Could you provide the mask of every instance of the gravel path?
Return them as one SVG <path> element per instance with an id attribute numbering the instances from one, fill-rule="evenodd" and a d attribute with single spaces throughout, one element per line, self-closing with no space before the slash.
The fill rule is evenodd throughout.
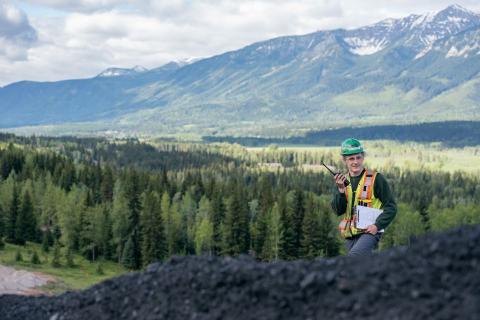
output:
<path id="1" fill-rule="evenodd" d="M 19 294 L 28 295 L 41 294 L 42 292 L 35 288 L 46 284 L 50 281 L 56 281 L 53 277 L 36 272 L 31 272 L 19 270 L 6 266 L 0 265 L 0 295 L 5 294 Z"/>
<path id="2" fill-rule="evenodd" d="M 266 263 L 259 263 L 248 257 L 233 258 L 203 257 L 174 257 L 164 264 L 152 264 L 146 272 L 129 274 L 103 282 L 83 291 L 65 293 L 55 297 L 21 297 L 13 295 L 0 296 L 1 320 L 42 319 L 56 320 L 105 319 L 194 319 L 198 320 L 233 319 L 349 319 L 387 319 L 391 320 L 410 319 L 479 319 L 480 311 L 480 225 L 453 230 L 444 234 L 431 235 L 421 238 L 409 248 L 397 248 L 379 253 L 367 258 L 340 257 L 331 259 L 319 259 L 312 262 L 303 261 Z"/>

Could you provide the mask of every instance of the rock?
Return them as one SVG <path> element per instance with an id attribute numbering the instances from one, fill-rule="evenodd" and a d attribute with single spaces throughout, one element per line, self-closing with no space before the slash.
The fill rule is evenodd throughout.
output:
<path id="1" fill-rule="evenodd" d="M 0 296 L 1 320 L 19 319 L 52 320 L 70 319 L 74 320 L 87 319 L 237 319 L 371 319 L 380 314 L 382 318 L 397 319 L 430 318 L 435 319 L 474 319 L 480 312 L 478 297 L 480 285 L 480 250 L 471 246 L 471 241 L 480 239 L 480 226 L 473 226 L 419 238 L 411 247 L 396 248 L 360 259 L 345 257 L 307 261 L 260 263 L 247 256 L 236 258 L 177 256 L 163 263 L 156 263 L 149 266 L 147 272 L 129 274 L 109 280 L 79 292 L 69 292 L 53 297 L 29 297 L 10 295 Z"/>

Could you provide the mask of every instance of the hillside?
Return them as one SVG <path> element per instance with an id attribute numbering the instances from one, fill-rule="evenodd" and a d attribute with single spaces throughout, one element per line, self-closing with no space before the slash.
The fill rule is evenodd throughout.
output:
<path id="1" fill-rule="evenodd" d="M 42 83 L 24 81 L 0 88 L 0 110 L 5 116 L 0 119 L 0 126 L 4 128 L 23 127 L 15 132 L 57 134 L 76 133 L 114 134 L 118 132 L 153 135 L 173 133 L 252 135 L 285 135 L 296 129 L 319 129 L 357 125 L 410 123 L 419 121 L 480 120 L 479 74 L 480 70 L 480 15 L 458 6 L 451 6 L 435 14 L 420 15 L 414 14 L 401 19 L 387 19 L 372 25 L 350 30 L 341 29 L 315 32 L 307 35 L 281 37 L 252 44 L 244 48 L 187 64 L 171 63 L 153 70 L 135 69 L 107 70 L 95 78 Z"/>
<path id="2" fill-rule="evenodd" d="M 107 281 L 80 292 L 69 292 L 56 297 L 40 297 L 0 296 L 1 319 L 133 319 L 300 319 L 351 319 L 352 315 L 357 319 L 374 319 L 380 316 L 391 319 L 476 319 L 480 310 L 478 303 L 478 288 L 480 284 L 480 249 L 477 244 L 480 239 L 480 226 L 452 230 L 446 233 L 421 238 L 409 248 L 401 247 L 377 254 L 368 259 L 355 260 L 347 257 L 292 262 L 258 263 L 249 258 L 183 257 L 172 258 L 167 263 L 150 265 L 145 273 L 134 273 Z"/>

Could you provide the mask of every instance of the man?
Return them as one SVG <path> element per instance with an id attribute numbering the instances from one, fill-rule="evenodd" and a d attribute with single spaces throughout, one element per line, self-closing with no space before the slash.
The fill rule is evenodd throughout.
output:
<path id="1" fill-rule="evenodd" d="M 342 143 L 341 148 L 341 154 L 344 162 L 348 170 L 348 176 L 338 172 L 334 177 L 336 185 L 331 205 L 337 215 L 345 215 L 339 226 L 341 234 L 346 240 L 346 251 L 349 256 L 362 256 L 370 253 L 376 248 L 385 228 L 391 223 L 395 216 L 397 211 L 396 204 L 393 195 L 385 178 L 380 173 L 370 170 L 364 169 L 364 161 L 365 153 L 362 144 L 357 139 L 349 138 Z M 356 228 L 356 214 L 358 206 L 370 207 L 370 208 L 383 210 L 374 223 L 363 229 Z"/>

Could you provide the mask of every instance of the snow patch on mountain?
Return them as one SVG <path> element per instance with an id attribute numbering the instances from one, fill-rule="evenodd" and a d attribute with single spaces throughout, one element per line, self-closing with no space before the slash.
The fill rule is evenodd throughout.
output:
<path id="1" fill-rule="evenodd" d="M 173 60 L 172 62 L 176 64 L 181 67 L 194 63 L 204 58 L 198 57 L 189 57 L 189 58 Z"/>
<path id="2" fill-rule="evenodd" d="M 384 49 L 388 45 L 388 41 L 384 38 L 383 39 L 373 38 L 364 38 L 364 39 L 357 37 L 352 37 L 350 38 L 345 38 L 344 40 L 350 47 L 350 52 L 357 55 L 369 55 L 374 54 Z"/>
<path id="3" fill-rule="evenodd" d="M 108 68 L 96 76 L 98 77 L 112 77 L 129 75 L 141 73 L 148 71 L 149 70 L 145 68 L 137 65 L 132 68 L 115 68 L 117 67 Z"/>
<path id="4" fill-rule="evenodd" d="M 459 49 L 454 46 L 451 47 L 447 53 L 445 57 L 447 58 L 458 57 L 462 57 L 466 58 L 471 54 L 479 54 L 480 45 L 478 43 L 472 46 L 468 45 L 460 49 Z"/>

